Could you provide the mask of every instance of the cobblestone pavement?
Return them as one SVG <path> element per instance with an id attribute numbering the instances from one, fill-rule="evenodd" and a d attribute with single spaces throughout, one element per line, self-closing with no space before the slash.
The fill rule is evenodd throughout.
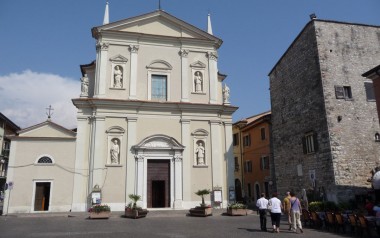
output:
<path id="1" fill-rule="evenodd" d="M 0 216 L 0 236 L 5 238 L 12 237 L 87 237 L 95 238 L 100 237 L 171 237 L 169 238 L 202 237 L 232 237 L 247 238 L 258 237 L 262 238 L 269 237 L 314 237 L 319 238 L 342 237 L 347 237 L 347 235 L 308 228 L 306 227 L 303 234 L 296 234 L 286 230 L 287 226 L 284 220 L 281 222 L 280 233 L 260 232 L 259 218 L 257 214 L 253 213 L 247 216 L 237 216 L 233 217 L 224 215 L 221 210 L 215 210 L 213 215 L 205 218 L 201 217 L 190 217 L 186 215 L 188 211 L 150 211 L 146 218 L 136 219 L 132 219 L 124 218 L 120 212 L 114 212 L 110 219 L 96 219 L 90 220 L 87 213 L 64 213 L 42 214 L 29 214 Z M 268 216 L 268 222 L 267 227 L 270 227 L 270 220 Z"/>

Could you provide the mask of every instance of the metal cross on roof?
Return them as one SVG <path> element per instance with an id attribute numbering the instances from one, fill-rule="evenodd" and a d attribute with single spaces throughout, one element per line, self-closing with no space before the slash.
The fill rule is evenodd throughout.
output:
<path id="1" fill-rule="evenodd" d="M 54 110 L 50 104 L 48 108 L 45 109 L 49 112 L 46 113 L 48 117 L 48 119 L 50 119 L 52 114 L 53 114 L 52 111 Z"/>

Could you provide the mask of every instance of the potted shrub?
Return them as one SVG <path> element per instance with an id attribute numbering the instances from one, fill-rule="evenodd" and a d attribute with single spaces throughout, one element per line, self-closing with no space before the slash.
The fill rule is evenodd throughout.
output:
<path id="1" fill-rule="evenodd" d="M 201 217 L 211 216 L 212 214 L 212 209 L 211 205 L 206 205 L 204 201 L 204 196 L 210 194 L 210 190 L 206 189 L 202 189 L 204 190 L 198 190 L 195 194 L 201 197 L 202 199 L 202 204 L 201 202 L 200 206 L 196 206 L 195 208 L 191 208 L 189 211 L 191 216 L 203 216 Z"/>
<path id="2" fill-rule="evenodd" d="M 125 207 L 125 217 L 137 219 L 135 218 L 139 218 L 146 217 L 148 210 L 146 209 L 142 209 L 141 207 L 137 206 L 137 201 L 140 200 L 141 196 L 136 194 L 130 194 L 129 197 L 132 201 Z"/>
<path id="3" fill-rule="evenodd" d="M 99 218 L 103 219 L 107 219 L 110 217 L 111 211 L 110 206 L 109 206 L 105 204 L 95 204 L 97 205 L 93 205 L 88 211 L 90 213 L 89 216 L 90 219 L 95 219 Z"/>
<path id="4" fill-rule="evenodd" d="M 233 216 L 238 216 L 247 215 L 247 206 L 241 203 L 236 202 L 228 205 L 227 210 L 227 214 Z"/>

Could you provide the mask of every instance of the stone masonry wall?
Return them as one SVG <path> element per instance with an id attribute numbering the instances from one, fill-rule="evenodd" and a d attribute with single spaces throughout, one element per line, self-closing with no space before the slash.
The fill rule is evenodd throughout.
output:
<path id="1" fill-rule="evenodd" d="M 371 186 L 367 181 L 370 170 L 379 165 L 380 144 L 374 140 L 375 133 L 380 131 L 375 102 L 367 102 L 364 82 L 371 82 L 360 75 L 377 65 L 380 58 L 380 27 L 375 27 L 327 21 L 315 20 L 308 23 L 277 64 L 269 75 L 271 95 L 273 150 L 277 188 L 280 193 L 284 193 L 288 190 L 292 189 L 299 193 L 302 188 L 318 191 L 323 188 L 326 192 L 327 198 L 334 201 L 351 199 L 355 193 L 362 192 Z M 317 132 L 318 146 L 316 153 L 308 154 L 303 154 L 302 138 L 306 132 Z M 336 99 L 335 92 L 335 85 L 351 86 L 353 100 Z M 311 183 L 309 175 L 309 171 L 315 171 L 316 184 Z"/>
<path id="2" fill-rule="evenodd" d="M 380 143 L 374 140 L 375 133 L 380 131 L 376 105 L 376 101 L 367 101 L 364 83 L 372 81 L 361 76 L 365 72 L 377 65 L 380 59 L 380 27 L 375 27 L 331 22 L 315 21 L 316 31 L 326 109 L 332 155 L 332 159 L 336 184 L 335 190 L 337 198 L 352 197 L 352 193 L 357 193 L 359 188 L 369 188 L 370 184 L 366 181 L 374 167 L 379 166 L 380 158 Z M 335 85 L 350 86 L 352 91 L 352 100 L 337 99 L 335 93 Z"/>
<path id="3" fill-rule="evenodd" d="M 334 184 L 334 180 L 330 154 L 330 150 L 324 104 L 315 33 L 314 25 L 311 21 L 289 48 L 270 74 L 270 84 L 272 115 L 273 152 L 275 164 L 275 172 L 278 192 L 282 195 L 287 191 L 292 190 L 298 193 L 303 189 L 308 189 L 313 187 L 309 176 L 309 170 L 315 170 L 317 182 L 317 186 L 324 184 Z M 302 138 L 306 133 L 312 131 L 317 132 L 319 144 L 318 153 L 306 155 L 303 152 Z M 299 174 L 297 170 L 297 167 L 301 170 Z"/>

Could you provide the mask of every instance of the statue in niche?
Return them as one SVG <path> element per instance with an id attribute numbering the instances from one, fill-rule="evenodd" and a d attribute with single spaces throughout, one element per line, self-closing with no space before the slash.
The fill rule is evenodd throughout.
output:
<path id="1" fill-rule="evenodd" d="M 113 144 L 111 147 L 110 153 L 111 155 L 111 164 L 118 164 L 119 162 L 119 155 L 120 151 L 119 144 L 117 139 L 114 139 L 112 140 Z"/>
<path id="2" fill-rule="evenodd" d="M 195 74 L 194 79 L 195 92 L 203 92 L 202 87 L 203 81 L 201 72 L 197 71 Z"/>
<path id="3" fill-rule="evenodd" d="M 81 96 L 83 97 L 88 96 L 88 92 L 89 80 L 87 76 L 87 74 L 83 74 L 85 75 L 81 78 Z"/>
<path id="4" fill-rule="evenodd" d="M 197 159 L 197 165 L 205 165 L 205 150 L 204 145 L 203 147 L 201 140 L 200 142 L 199 140 L 198 145 L 195 151 L 195 152 Z"/>
<path id="5" fill-rule="evenodd" d="M 118 65 L 116 67 L 115 65 L 114 74 L 114 88 L 122 88 L 122 75 L 123 75 L 122 71 L 122 67 Z"/>
<path id="6" fill-rule="evenodd" d="M 229 103 L 230 94 L 230 90 L 228 86 L 225 84 L 223 89 L 223 93 L 224 103 Z"/>

